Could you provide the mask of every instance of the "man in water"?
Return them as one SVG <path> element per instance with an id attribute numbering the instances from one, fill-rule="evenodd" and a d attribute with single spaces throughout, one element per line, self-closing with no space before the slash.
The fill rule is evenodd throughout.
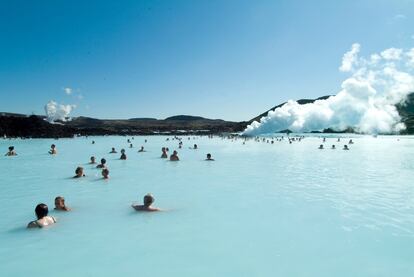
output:
<path id="1" fill-rule="evenodd" d="M 174 150 L 172 155 L 170 157 L 170 161 L 179 161 L 178 152 Z"/>
<path id="2" fill-rule="evenodd" d="M 146 194 L 148 195 L 145 195 L 143 200 L 144 204 L 145 205 L 138 205 L 132 204 L 131 206 L 137 211 L 144 211 L 148 212 L 161 211 L 161 209 L 154 207 L 150 206 L 152 205 L 154 201 L 154 197 L 150 194 Z"/>
<path id="3" fill-rule="evenodd" d="M 70 211 L 70 208 L 65 205 L 65 199 L 61 196 L 57 196 L 55 199 L 55 208 L 54 208 L 55 210 L 64 211 Z"/>
<path id="4" fill-rule="evenodd" d="M 117 152 L 113 146 L 112 149 L 109 153 L 117 153 Z"/>
<path id="5" fill-rule="evenodd" d="M 162 147 L 162 153 L 161 158 L 168 158 L 167 151 L 165 147 Z"/>
<path id="6" fill-rule="evenodd" d="M 102 171 L 103 180 L 104 179 L 109 179 L 109 170 L 106 168 L 105 167 Z"/>
<path id="7" fill-rule="evenodd" d="M 212 159 L 212 156 L 209 152 L 207 155 L 206 161 L 214 161 L 214 159 Z"/>
<path id="8" fill-rule="evenodd" d="M 346 145 L 345 144 L 343 150 L 349 150 L 348 146 Z"/>
<path id="9" fill-rule="evenodd" d="M 75 171 L 75 176 L 72 178 L 76 178 L 85 177 L 84 171 L 83 167 L 77 167 Z"/>
<path id="10" fill-rule="evenodd" d="M 35 213 L 37 217 L 37 220 L 33 221 L 30 222 L 27 226 L 27 228 L 42 228 L 53 224 L 56 223 L 56 219 L 52 216 L 48 216 L 48 206 L 42 203 L 37 205 L 35 209 Z"/>
<path id="11" fill-rule="evenodd" d="M 141 146 L 141 149 L 137 152 L 145 152 L 144 147 L 145 146 Z"/>
<path id="12" fill-rule="evenodd" d="M 53 155 L 56 154 L 57 154 L 57 152 L 55 144 L 52 144 L 51 147 L 50 151 L 49 149 L 49 154 Z"/>
<path id="13" fill-rule="evenodd" d="M 324 149 L 323 145 L 321 144 L 318 149 Z"/>
<path id="14" fill-rule="evenodd" d="M 335 145 L 332 145 L 331 149 L 336 149 Z"/>
<path id="15" fill-rule="evenodd" d="M 126 160 L 127 158 L 126 153 L 125 155 L 125 150 L 123 149 L 121 149 L 121 154 L 120 159 L 122 160 Z"/>
<path id="16" fill-rule="evenodd" d="M 93 155 L 90 159 L 90 164 L 96 164 L 96 159 Z"/>
<path id="17" fill-rule="evenodd" d="M 101 160 L 101 164 L 99 164 L 95 167 L 98 168 L 106 168 L 106 159 L 102 158 Z"/>
<path id="18" fill-rule="evenodd" d="M 17 156 L 17 154 L 14 149 L 14 146 L 10 146 L 8 149 L 9 151 L 4 155 L 7 156 Z"/>

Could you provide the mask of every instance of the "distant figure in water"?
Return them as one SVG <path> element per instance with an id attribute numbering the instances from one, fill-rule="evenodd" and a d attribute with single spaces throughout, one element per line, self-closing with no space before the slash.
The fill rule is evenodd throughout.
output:
<path id="1" fill-rule="evenodd" d="M 192 149 L 198 149 L 197 143 L 196 145 L 195 143 Z"/>
<path id="2" fill-rule="evenodd" d="M 165 147 L 162 147 L 162 153 L 161 158 L 168 158 L 167 151 Z"/>
<path id="3" fill-rule="evenodd" d="M 145 195 L 143 200 L 144 204 L 142 205 L 138 205 L 132 204 L 131 206 L 137 211 L 143 211 L 150 212 L 161 211 L 161 209 L 154 207 L 150 206 L 152 205 L 154 201 L 154 197 L 150 194 L 146 194 L 148 195 Z"/>
<path id="4" fill-rule="evenodd" d="M 332 145 L 331 149 L 336 149 L 335 145 Z"/>
<path id="5" fill-rule="evenodd" d="M 10 146 L 8 149 L 8 152 L 4 155 L 7 156 L 16 156 L 17 154 L 14 149 L 14 146 Z"/>
<path id="6" fill-rule="evenodd" d="M 144 147 L 142 145 L 140 149 L 138 152 L 145 152 Z"/>
<path id="7" fill-rule="evenodd" d="M 127 158 L 126 153 L 125 155 L 125 150 L 123 149 L 121 149 L 121 154 L 120 159 L 122 160 L 126 160 Z"/>
<path id="8" fill-rule="evenodd" d="M 318 149 L 324 149 L 323 145 L 321 144 Z"/>
<path id="9" fill-rule="evenodd" d="M 214 161 L 214 159 L 213 159 L 211 154 L 209 152 L 207 155 L 206 161 Z"/>
<path id="10" fill-rule="evenodd" d="M 84 170 L 83 167 L 77 167 L 75 171 L 75 176 L 72 178 L 78 178 L 87 176 L 84 174 Z"/>
<path id="11" fill-rule="evenodd" d="M 350 139 L 349 144 L 353 144 L 354 143 L 352 139 Z"/>
<path id="12" fill-rule="evenodd" d="M 323 142 L 326 142 L 326 138 L 323 138 Z"/>
<path id="13" fill-rule="evenodd" d="M 109 153 L 117 153 L 117 152 L 113 146 L 112 149 Z"/>
<path id="14" fill-rule="evenodd" d="M 130 143 L 131 142 L 130 139 L 127 139 L 127 143 Z"/>
<path id="15" fill-rule="evenodd" d="M 131 142 L 130 147 L 131 148 L 133 148 L 133 144 Z"/>
<path id="16" fill-rule="evenodd" d="M 90 159 L 90 164 L 96 164 L 96 158 L 93 156 L 91 156 Z"/>
<path id="17" fill-rule="evenodd" d="M 340 138 L 339 139 L 338 137 L 337 142 L 340 142 Z"/>
<path id="18" fill-rule="evenodd" d="M 61 196 L 57 196 L 55 199 L 55 208 L 54 208 L 55 210 L 64 211 L 70 211 L 70 208 L 65 205 L 65 199 Z"/>
<path id="19" fill-rule="evenodd" d="M 144 142 L 147 143 L 147 139 L 145 139 Z"/>
<path id="20" fill-rule="evenodd" d="M 102 158 L 101 161 L 102 162 L 95 167 L 99 168 L 106 168 L 106 159 Z"/>
<path id="21" fill-rule="evenodd" d="M 53 224 L 56 223 L 56 219 L 52 216 L 48 216 L 48 206 L 42 203 L 37 205 L 35 209 L 35 213 L 37 217 L 37 220 L 33 221 L 30 222 L 27 226 L 27 228 L 42 228 Z"/>
<path id="22" fill-rule="evenodd" d="M 95 141 L 93 139 L 92 144 L 95 144 Z"/>
<path id="23" fill-rule="evenodd" d="M 109 179 L 109 170 L 106 168 L 105 167 L 102 171 L 103 180 L 104 179 Z"/>
<path id="24" fill-rule="evenodd" d="M 170 161 L 179 161 L 178 152 L 174 150 L 173 154 L 170 156 Z"/>
<path id="25" fill-rule="evenodd" d="M 49 154 L 53 154 L 51 155 L 57 154 L 57 152 L 55 144 L 52 144 L 51 147 L 50 151 L 49 149 Z"/>
<path id="26" fill-rule="evenodd" d="M 343 150 L 349 150 L 348 146 L 346 145 L 345 144 Z"/>

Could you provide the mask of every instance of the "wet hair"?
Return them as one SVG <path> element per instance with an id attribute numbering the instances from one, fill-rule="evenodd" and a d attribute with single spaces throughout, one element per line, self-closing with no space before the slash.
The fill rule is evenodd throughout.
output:
<path id="1" fill-rule="evenodd" d="M 211 158 L 211 154 L 209 152 L 207 155 L 207 158 Z"/>
<path id="2" fill-rule="evenodd" d="M 38 204 L 35 209 L 35 212 L 38 219 L 41 219 L 48 215 L 48 206 L 46 204 L 40 203 L 42 204 Z"/>
<path id="3" fill-rule="evenodd" d="M 95 160 L 95 156 L 91 156 L 90 160 Z"/>
<path id="4" fill-rule="evenodd" d="M 143 202 L 144 200 L 144 206 L 145 206 L 149 207 L 154 201 L 154 197 L 150 194 L 146 194 L 144 197 Z"/>
<path id="5" fill-rule="evenodd" d="M 106 159 L 102 158 L 101 160 L 101 164 L 105 164 L 106 163 Z"/>
<path id="6" fill-rule="evenodd" d="M 13 151 L 14 150 L 14 146 L 10 146 L 8 149 L 10 150 L 8 151 Z"/>
<path id="7" fill-rule="evenodd" d="M 83 167 L 77 167 L 75 171 L 75 174 L 79 174 L 82 170 L 83 172 Z"/>
<path id="8" fill-rule="evenodd" d="M 121 149 L 121 153 L 124 153 L 125 151 L 125 149 Z"/>
<path id="9" fill-rule="evenodd" d="M 56 146 L 57 145 L 53 144 L 52 143 L 51 148 L 55 148 Z"/>
<path id="10" fill-rule="evenodd" d="M 64 197 L 60 196 L 58 196 L 55 198 L 55 202 L 59 200 L 64 200 Z"/>

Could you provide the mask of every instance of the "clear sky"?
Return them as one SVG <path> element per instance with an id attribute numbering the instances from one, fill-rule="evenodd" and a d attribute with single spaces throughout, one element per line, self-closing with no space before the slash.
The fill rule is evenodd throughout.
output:
<path id="1" fill-rule="evenodd" d="M 362 45 L 361 53 L 367 55 L 390 47 L 409 48 L 414 47 L 414 0 L 353 0 L 299 1 L 295 0 L 243 1 L 220 0 L 158 1 L 84 1 L 68 0 L 34 1 L 0 0 L 0 111 L 44 114 L 44 105 L 50 100 L 65 104 L 77 104 L 72 116 L 82 115 L 100 118 L 165 117 L 180 114 L 187 114 L 238 121 L 250 119 L 271 107 L 289 99 L 311 98 L 338 92 L 342 81 L 347 76 L 338 70 L 343 55 L 355 41 Z"/>

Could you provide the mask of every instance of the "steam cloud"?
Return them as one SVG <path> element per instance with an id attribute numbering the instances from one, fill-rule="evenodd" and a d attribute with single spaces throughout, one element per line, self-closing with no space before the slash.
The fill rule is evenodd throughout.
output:
<path id="1" fill-rule="evenodd" d="M 313 103 L 301 105 L 291 99 L 281 107 L 269 112 L 266 116 L 262 117 L 259 122 L 255 121 L 244 130 L 244 135 L 256 135 L 280 131 L 288 129 L 294 132 L 300 132 L 319 131 L 329 128 L 340 131 L 350 127 L 360 133 L 373 134 L 385 134 L 396 133 L 405 129 L 395 105 L 404 102 L 408 94 L 414 91 L 414 47 L 406 52 L 402 49 L 392 48 L 387 49 L 378 54 L 372 54 L 369 58 L 359 57 L 360 45 L 355 42 L 349 52 L 345 53 L 339 70 L 352 75 L 341 84 L 341 91 L 325 100 L 318 100 Z"/>
<path id="2" fill-rule="evenodd" d="M 45 110 L 47 118 L 47 122 L 48 121 L 52 123 L 56 121 L 57 120 L 63 121 L 67 121 L 69 117 L 69 119 L 70 119 L 69 115 L 76 106 L 74 105 L 67 105 L 59 104 L 51 99 L 45 106 Z"/>

